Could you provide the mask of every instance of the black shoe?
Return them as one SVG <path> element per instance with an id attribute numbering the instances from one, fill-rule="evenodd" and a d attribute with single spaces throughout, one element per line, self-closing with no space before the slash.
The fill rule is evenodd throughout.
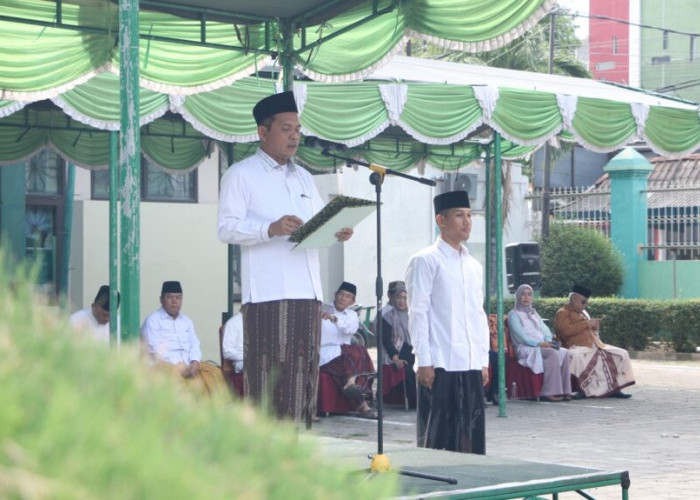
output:
<path id="1" fill-rule="evenodd" d="M 586 399 L 584 398 L 586 397 L 585 394 L 581 391 L 579 391 L 577 392 L 571 396 L 571 399 L 576 400 Z"/>
<path id="2" fill-rule="evenodd" d="M 622 391 L 618 391 L 614 393 L 609 396 L 612 397 L 623 399 L 627 399 L 631 397 L 633 395 L 624 393 Z"/>

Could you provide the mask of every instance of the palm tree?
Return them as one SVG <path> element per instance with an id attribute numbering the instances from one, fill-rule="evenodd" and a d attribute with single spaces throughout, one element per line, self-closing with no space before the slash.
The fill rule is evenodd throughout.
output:
<path id="1" fill-rule="evenodd" d="M 450 50 L 446 51 L 439 47 L 428 43 L 412 40 L 407 50 L 414 56 L 495 67 L 533 72 L 548 73 L 549 63 L 549 47 L 550 17 L 545 17 L 522 37 L 499 49 L 489 52 L 474 54 Z M 571 17 L 567 16 L 565 11 L 559 11 L 555 18 L 555 38 L 553 64 L 553 73 L 582 78 L 593 78 L 586 66 L 576 59 L 575 52 L 582 45 L 575 35 L 575 27 Z"/>

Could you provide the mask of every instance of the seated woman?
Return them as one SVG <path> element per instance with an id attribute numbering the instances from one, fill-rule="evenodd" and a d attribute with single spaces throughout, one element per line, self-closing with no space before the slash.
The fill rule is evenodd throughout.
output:
<path id="1" fill-rule="evenodd" d="M 349 308 L 355 301 L 356 287 L 353 283 L 343 282 L 336 291 L 333 304 L 323 306 L 320 354 L 320 371 L 331 376 L 343 395 L 357 412 L 359 416 L 370 418 L 376 418 L 376 413 L 371 409 L 366 400 L 366 396 L 371 394 L 371 386 L 375 368 L 365 346 L 351 344 L 351 339 L 358 329 L 359 325 L 359 319 L 356 312 Z"/>
<path id="2" fill-rule="evenodd" d="M 568 349 L 560 348 L 558 343 L 554 342 L 552 333 L 532 306 L 533 302 L 533 290 L 531 286 L 523 283 L 516 291 L 516 305 L 508 314 L 508 324 L 511 341 L 515 348 L 519 365 L 530 368 L 535 374 L 544 373 L 542 389 L 540 399 L 548 401 L 558 401 L 571 399 L 571 387 Z"/>
<path id="3" fill-rule="evenodd" d="M 401 384 L 405 389 L 405 396 L 411 409 L 416 409 L 416 381 L 414 368 L 415 358 L 408 328 L 408 310 L 406 284 L 402 281 L 392 281 L 389 285 L 387 294 L 390 302 L 382 311 L 382 325 L 383 363 L 391 366 L 397 371 L 403 372 L 403 376 L 398 377 L 386 376 L 387 372 L 383 371 L 383 394 L 389 394 L 393 389 Z"/>

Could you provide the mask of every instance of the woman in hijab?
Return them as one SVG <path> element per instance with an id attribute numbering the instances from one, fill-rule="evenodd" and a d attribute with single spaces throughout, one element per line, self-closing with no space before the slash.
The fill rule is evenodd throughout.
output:
<path id="1" fill-rule="evenodd" d="M 554 341 L 552 333 L 533 307 L 533 290 L 530 285 L 522 284 L 516 291 L 516 305 L 508 314 L 508 325 L 511 342 L 515 347 L 519 364 L 529 368 L 536 374 L 544 373 L 543 382 L 540 399 L 551 402 L 571 399 L 571 388 L 568 350 L 560 347 L 558 343 Z"/>
<path id="2" fill-rule="evenodd" d="M 412 348 L 408 327 L 408 315 L 407 294 L 405 282 L 401 281 L 394 281 L 389 283 L 388 292 L 389 303 L 382 311 L 383 326 L 382 333 L 382 342 L 384 350 L 384 365 L 392 365 L 393 370 L 385 370 L 383 374 L 388 375 L 383 378 L 383 394 L 387 394 L 400 384 L 404 384 L 406 398 L 410 408 L 416 408 L 416 383 L 414 367 L 415 357 L 412 352 Z"/>

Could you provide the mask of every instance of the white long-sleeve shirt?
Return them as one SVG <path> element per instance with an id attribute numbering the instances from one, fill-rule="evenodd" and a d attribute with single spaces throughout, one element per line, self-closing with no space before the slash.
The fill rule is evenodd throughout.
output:
<path id="1" fill-rule="evenodd" d="M 336 324 L 329 320 L 322 320 L 321 342 L 319 360 L 319 365 L 322 366 L 341 355 L 341 345 L 346 344 L 350 344 L 353 336 L 357 331 L 359 327 L 359 319 L 357 313 L 349 308 L 339 311 L 332 305 L 323 305 L 323 311 L 335 315 L 337 319 Z"/>
<path id="2" fill-rule="evenodd" d="M 162 307 L 148 316 L 141 327 L 141 336 L 146 343 L 150 354 L 154 356 L 157 360 L 173 364 L 184 363 L 188 365 L 193 361 L 201 361 L 201 355 L 200 342 L 195 331 L 194 325 L 190 318 L 179 312 L 177 318 L 172 318 Z"/>
<path id="3" fill-rule="evenodd" d="M 483 270 L 481 264 L 471 256 L 463 244 L 458 251 L 439 237 L 435 243 L 412 256 L 407 271 L 406 281 L 409 307 L 409 328 L 418 367 L 432 366 L 450 371 L 478 370 L 488 365 L 489 334 L 487 317 L 483 308 Z"/>
<path id="4" fill-rule="evenodd" d="M 97 341 L 101 343 L 109 344 L 109 322 L 103 325 L 99 324 L 92 311 L 92 307 L 87 307 L 87 308 L 77 311 L 70 315 L 69 322 L 72 327 L 77 330 L 89 331 Z"/>
<path id="5" fill-rule="evenodd" d="M 225 324 L 222 342 L 222 349 L 224 358 L 232 361 L 234 365 L 234 372 L 241 373 L 244 368 L 244 342 L 243 315 L 239 312 L 231 317 Z"/>
<path id="6" fill-rule="evenodd" d="M 295 215 L 306 222 L 323 207 L 323 201 L 310 174 L 292 162 L 280 166 L 261 150 L 257 150 L 256 154 L 231 166 L 222 177 L 218 214 L 218 237 L 224 243 L 241 245 L 242 303 L 256 303 L 287 299 L 322 299 L 322 290 L 319 258 L 317 249 L 293 251 L 294 244 L 288 241 L 288 236 L 268 237 L 269 225 L 285 215 Z"/>

